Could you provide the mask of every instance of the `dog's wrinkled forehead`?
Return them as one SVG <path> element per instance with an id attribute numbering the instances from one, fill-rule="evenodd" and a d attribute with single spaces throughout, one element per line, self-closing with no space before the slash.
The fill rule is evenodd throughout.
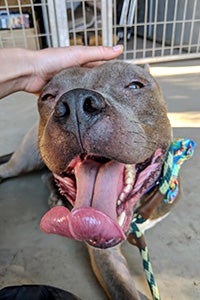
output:
<path id="1" fill-rule="evenodd" d="M 145 85 L 150 84 L 155 84 L 155 81 L 149 73 L 143 68 L 139 66 L 124 62 L 120 61 L 111 61 L 103 64 L 97 67 L 93 68 L 74 67 L 68 68 L 56 75 L 54 77 L 45 88 L 43 92 L 50 90 L 56 91 L 57 90 L 64 92 L 79 87 L 92 89 L 94 87 L 97 91 L 102 89 L 105 91 L 106 87 L 111 88 L 118 88 L 127 86 L 131 83 L 134 82 Z"/>

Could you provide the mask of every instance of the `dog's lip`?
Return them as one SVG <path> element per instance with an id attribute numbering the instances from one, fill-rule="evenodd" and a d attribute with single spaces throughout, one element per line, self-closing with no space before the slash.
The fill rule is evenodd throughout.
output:
<path id="1" fill-rule="evenodd" d="M 143 164 L 133 165 L 129 167 L 139 170 L 130 190 L 125 198 L 119 204 L 118 196 L 123 189 L 127 190 L 127 187 L 123 185 L 124 170 L 126 165 L 116 162 L 103 160 L 104 164 L 98 162 L 100 158 L 92 156 L 80 156 L 73 159 L 66 170 L 70 176 L 79 176 L 80 182 L 77 182 L 79 192 L 76 192 L 74 188 L 70 186 L 75 182 L 65 175 L 60 176 L 54 175 L 58 181 L 61 189 L 61 192 L 65 194 L 65 190 L 67 185 L 67 197 L 74 207 L 71 212 L 63 207 L 56 207 L 49 211 L 43 218 L 41 222 L 41 226 L 42 230 L 48 233 L 53 233 L 75 239 L 80 240 L 84 240 L 95 247 L 104 248 L 110 247 L 125 239 L 125 234 L 129 228 L 133 212 L 133 208 L 141 194 L 150 186 L 159 174 L 161 167 L 160 159 L 162 161 L 163 151 L 159 148 L 150 159 Z M 89 176 L 91 172 L 100 185 L 91 185 L 85 186 L 90 180 Z M 108 185 L 111 190 L 109 196 L 101 189 Z M 108 181 L 110 175 L 112 178 L 112 186 Z M 91 191 L 98 194 L 91 197 Z M 105 201 L 105 197 L 108 197 L 110 201 Z M 89 226 L 92 224 L 96 226 L 93 227 Z M 96 190 L 92 190 L 93 186 Z M 66 179 L 68 181 L 66 186 Z M 102 236 L 102 230 L 104 233 Z"/>

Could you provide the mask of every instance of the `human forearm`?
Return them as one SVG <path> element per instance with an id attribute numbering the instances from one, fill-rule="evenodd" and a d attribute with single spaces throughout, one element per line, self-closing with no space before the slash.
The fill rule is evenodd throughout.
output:
<path id="1" fill-rule="evenodd" d="M 14 49 L 0 49 L 0 62 L 1 66 L 0 77 L 0 98 L 4 98 L 3 97 L 20 90 L 24 90 L 25 84 L 26 84 L 26 80 L 30 75 L 32 71 L 31 69 L 32 67 L 32 63 L 29 63 L 32 61 L 33 57 L 33 51 L 32 51 L 25 49 L 20 49 L 16 48 Z"/>

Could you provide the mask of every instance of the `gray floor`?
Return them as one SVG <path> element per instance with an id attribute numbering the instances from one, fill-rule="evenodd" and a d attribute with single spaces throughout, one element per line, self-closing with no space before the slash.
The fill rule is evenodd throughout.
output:
<path id="1" fill-rule="evenodd" d="M 89 265 L 87 252 L 83 244 L 56 236 L 43 234 L 39 228 L 40 217 L 48 210 L 47 200 L 48 192 L 41 182 L 40 173 L 35 173 L 6 181 L 0 185 L 0 287 L 17 284 L 30 283 L 50 284 L 59 287 L 70 290 L 85 300 L 102 300 L 106 298 L 93 275 Z M 160 291 L 163 300 L 177 299 L 186 300 L 195 300 L 200 299 L 200 226 L 199 221 L 200 217 L 199 210 L 200 178 L 199 174 L 200 164 L 200 141 L 198 124 L 191 128 L 174 128 L 174 137 L 187 137 L 196 141 L 198 145 L 193 158 L 182 167 L 182 184 L 184 192 L 182 199 L 177 205 L 170 216 L 153 229 L 146 233 L 146 238 L 150 251 L 152 263 Z M 23 93 L 17 93 L 0 102 L 0 155 L 13 151 L 16 147 L 24 133 L 30 128 L 37 118 L 36 103 L 36 97 Z M 170 112 L 198 112 L 200 117 L 200 99 L 199 74 L 163 76 L 157 78 L 162 88 Z M 138 288 L 148 295 L 148 289 L 144 280 L 140 257 L 137 249 L 126 243 L 123 248 L 127 258 L 135 281 Z M 157 65 L 156 67 L 192 66 L 200 65 L 200 60 Z"/>

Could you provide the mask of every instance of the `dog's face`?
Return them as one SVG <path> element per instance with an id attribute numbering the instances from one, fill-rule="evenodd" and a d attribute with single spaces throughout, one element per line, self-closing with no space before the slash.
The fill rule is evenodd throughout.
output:
<path id="1" fill-rule="evenodd" d="M 39 139 L 39 147 L 41 155 L 45 163 L 54 174 L 60 190 L 74 207 L 70 213 L 65 207 L 53 208 L 43 219 L 41 225 L 44 231 L 56 233 L 79 240 L 85 240 L 94 246 L 105 248 L 116 244 L 125 238 L 132 219 L 133 208 L 141 194 L 150 187 L 157 178 L 161 170 L 165 153 L 171 141 L 171 130 L 162 96 L 158 85 L 148 72 L 138 66 L 122 62 L 110 62 L 92 69 L 74 67 L 57 74 L 45 87 L 39 99 L 38 104 L 40 116 Z"/>

